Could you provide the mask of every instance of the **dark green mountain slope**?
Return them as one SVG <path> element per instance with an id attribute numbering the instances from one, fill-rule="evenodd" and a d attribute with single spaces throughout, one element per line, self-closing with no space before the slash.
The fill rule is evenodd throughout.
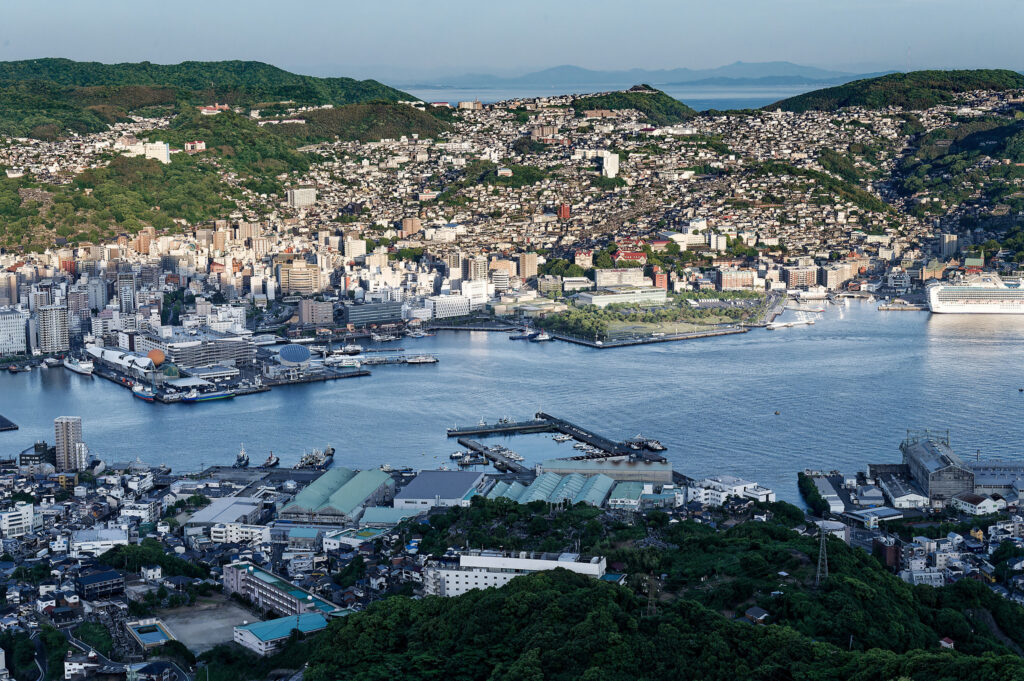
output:
<path id="1" fill-rule="evenodd" d="M 577 112 L 593 109 L 607 109 L 611 110 L 634 109 L 639 111 L 651 122 L 657 125 L 664 125 L 681 122 L 696 116 L 696 111 L 683 103 L 666 94 L 647 85 L 642 85 L 627 91 L 588 96 L 577 99 L 573 105 Z"/>
<path id="2" fill-rule="evenodd" d="M 779 101 L 764 108 L 771 110 L 778 109 L 797 112 L 820 110 L 829 111 L 852 106 L 858 106 L 875 109 L 891 106 L 899 106 L 910 109 L 923 109 L 952 100 L 956 93 L 974 90 L 1003 90 L 1024 88 L 1024 76 L 1013 70 L 932 70 L 890 74 L 885 76 L 855 81 L 843 85 L 817 90 Z"/>

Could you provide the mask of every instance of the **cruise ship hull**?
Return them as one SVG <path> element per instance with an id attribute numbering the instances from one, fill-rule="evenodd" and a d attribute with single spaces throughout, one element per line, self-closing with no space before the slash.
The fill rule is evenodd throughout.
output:
<path id="1" fill-rule="evenodd" d="M 931 284 L 927 290 L 929 310 L 936 314 L 1024 314 L 1024 288 L 1017 284 L 1009 286 L 996 275 L 989 274 L 974 277 L 966 281 L 949 284 Z"/>

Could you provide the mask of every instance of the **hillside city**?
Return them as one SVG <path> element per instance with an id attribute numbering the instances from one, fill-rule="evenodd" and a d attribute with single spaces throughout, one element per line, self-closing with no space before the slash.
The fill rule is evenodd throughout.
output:
<path id="1" fill-rule="evenodd" d="M 444 132 L 360 141 L 317 141 L 297 148 L 309 165 L 264 177 L 281 191 L 262 191 L 212 139 L 173 144 L 174 118 L 134 116 L 105 130 L 55 139 L 5 138 L 0 163 L 24 210 L 57 211 L 67 190 L 82 204 L 103 195 L 80 184 L 82 174 L 114 166 L 133 172 L 188 162 L 216 174 L 231 208 L 209 221 L 179 218 L 91 241 L 70 238 L 37 221 L 34 236 L 53 240 L 45 249 L 10 244 L 0 252 L 0 364 L 12 374 L 64 370 L 114 383 L 146 403 L 253 399 L 280 386 L 372 376 L 375 365 L 434 365 L 439 357 L 414 351 L 415 339 L 446 331 L 487 330 L 530 342 L 567 342 L 612 353 L 619 347 L 770 329 L 785 308 L 813 315 L 817 306 L 856 297 L 908 312 L 926 310 L 925 285 L 974 273 L 1017 271 L 1018 254 L 1003 238 L 1021 212 L 1019 162 L 981 153 L 944 182 L 907 186 L 919 149 L 940 143 L 951 128 L 1018 120 L 1024 90 L 959 92 L 954 101 L 923 109 L 849 107 L 833 111 L 717 111 L 662 123 L 636 108 L 588 108 L 588 94 L 481 103 L 401 102 L 400 107 L 444 109 Z M 1024 596 L 1024 520 L 1019 513 L 1024 464 L 973 460 L 954 451 L 948 434 L 909 433 L 890 463 L 864 462 L 860 471 L 803 471 L 798 475 L 804 509 L 776 498 L 775 491 L 727 472 L 695 478 L 660 454 L 662 443 L 642 436 L 620 443 L 555 416 L 539 413 L 448 431 L 460 448 L 440 470 L 332 466 L 333 449 L 315 450 L 291 469 L 240 450 L 236 461 L 188 472 L 138 461 L 110 461 L 80 415 L 58 417 L 51 441 L 16 443 L 17 426 L 0 416 L 0 544 L 0 677 L 86 679 L 334 678 L 344 666 L 316 636 L 349 635 L 369 649 L 367 622 L 448 599 L 497 599 L 509 609 L 518 584 L 586 591 L 607 583 L 634 595 L 648 622 L 685 597 L 747 636 L 780 623 L 838 654 L 887 647 L 893 656 L 922 648 L 969 665 L 1020 665 Z M 258 130 L 307 125 L 320 106 L 233 107 L 210 101 L 192 112 L 203 119 L 256 124 Z M 570 454 L 533 465 L 486 435 L 544 432 Z M 921 620 L 894 644 L 902 615 L 890 601 L 913 605 Z M 878 604 L 876 623 L 849 614 L 848 602 Z M 828 666 L 820 649 L 804 661 Z M 631 96 L 666 96 L 641 86 Z"/>

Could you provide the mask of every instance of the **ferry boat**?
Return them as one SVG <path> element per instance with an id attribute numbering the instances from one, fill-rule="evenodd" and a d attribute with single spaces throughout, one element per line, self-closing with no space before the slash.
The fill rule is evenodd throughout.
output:
<path id="1" fill-rule="evenodd" d="M 141 384 L 136 384 L 132 389 L 132 396 L 146 402 L 153 402 L 155 398 L 155 394 L 152 390 Z"/>
<path id="2" fill-rule="evenodd" d="M 435 356 L 429 355 L 414 355 L 406 358 L 406 364 L 418 364 L 437 363 L 439 359 Z"/>
<path id="3" fill-rule="evenodd" d="M 1011 282 L 1005 281 L 996 274 L 985 273 L 970 276 L 955 282 L 946 284 L 935 282 L 928 285 L 927 292 L 929 309 L 933 313 L 1018 314 L 1024 314 L 1024 288 L 1019 280 Z"/>
<path id="4" fill-rule="evenodd" d="M 350 367 L 359 368 L 361 365 L 361 361 L 355 357 L 345 356 L 333 356 L 325 359 L 323 363 L 327 366 L 336 367 Z"/>
<path id="5" fill-rule="evenodd" d="M 239 452 L 236 457 L 236 460 L 232 467 L 235 468 L 245 468 L 249 466 L 249 458 L 247 454 L 243 444 L 241 447 Z"/>
<path id="6" fill-rule="evenodd" d="M 93 361 L 80 361 L 70 356 L 63 359 L 63 365 L 65 368 L 82 375 L 92 375 L 94 367 Z"/>
<path id="7" fill-rule="evenodd" d="M 270 454 L 263 464 L 262 464 L 261 468 L 270 468 L 277 467 L 280 462 L 279 458 L 272 453 L 274 452 L 270 452 Z"/>
<path id="8" fill-rule="evenodd" d="M 181 401 L 187 403 L 193 403 L 225 399 L 230 399 L 234 397 L 235 393 L 229 390 L 221 390 L 203 393 L 198 392 L 194 389 L 184 395 Z"/>
<path id="9" fill-rule="evenodd" d="M 334 354 L 351 355 L 356 355 L 360 354 L 363 350 L 362 346 L 355 344 L 348 344 L 336 351 Z"/>
<path id="10" fill-rule="evenodd" d="M 529 338 L 529 342 L 542 342 L 554 340 L 551 336 L 545 332 L 541 332 Z"/>

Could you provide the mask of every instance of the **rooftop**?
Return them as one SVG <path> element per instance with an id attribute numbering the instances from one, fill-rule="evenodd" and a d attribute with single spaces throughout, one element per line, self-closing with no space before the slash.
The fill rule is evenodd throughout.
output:
<path id="1" fill-rule="evenodd" d="M 449 471 L 427 470 L 421 472 L 395 496 L 395 500 L 416 499 L 463 499 L 474 491 L 483 479 L 483 473 L 470 471 Z"/>
<path id="2" fill-rule="evenodd" d="M 246 630 L 262 641 L 269 642 L 287 638 L 293 630 L 297 629 L 304 634 L 321 630 L 327 626 L 327 619 L 320 613 L 306 613 L 297 617 L 291 616 L 237 626 L 235 630 Z"/>

